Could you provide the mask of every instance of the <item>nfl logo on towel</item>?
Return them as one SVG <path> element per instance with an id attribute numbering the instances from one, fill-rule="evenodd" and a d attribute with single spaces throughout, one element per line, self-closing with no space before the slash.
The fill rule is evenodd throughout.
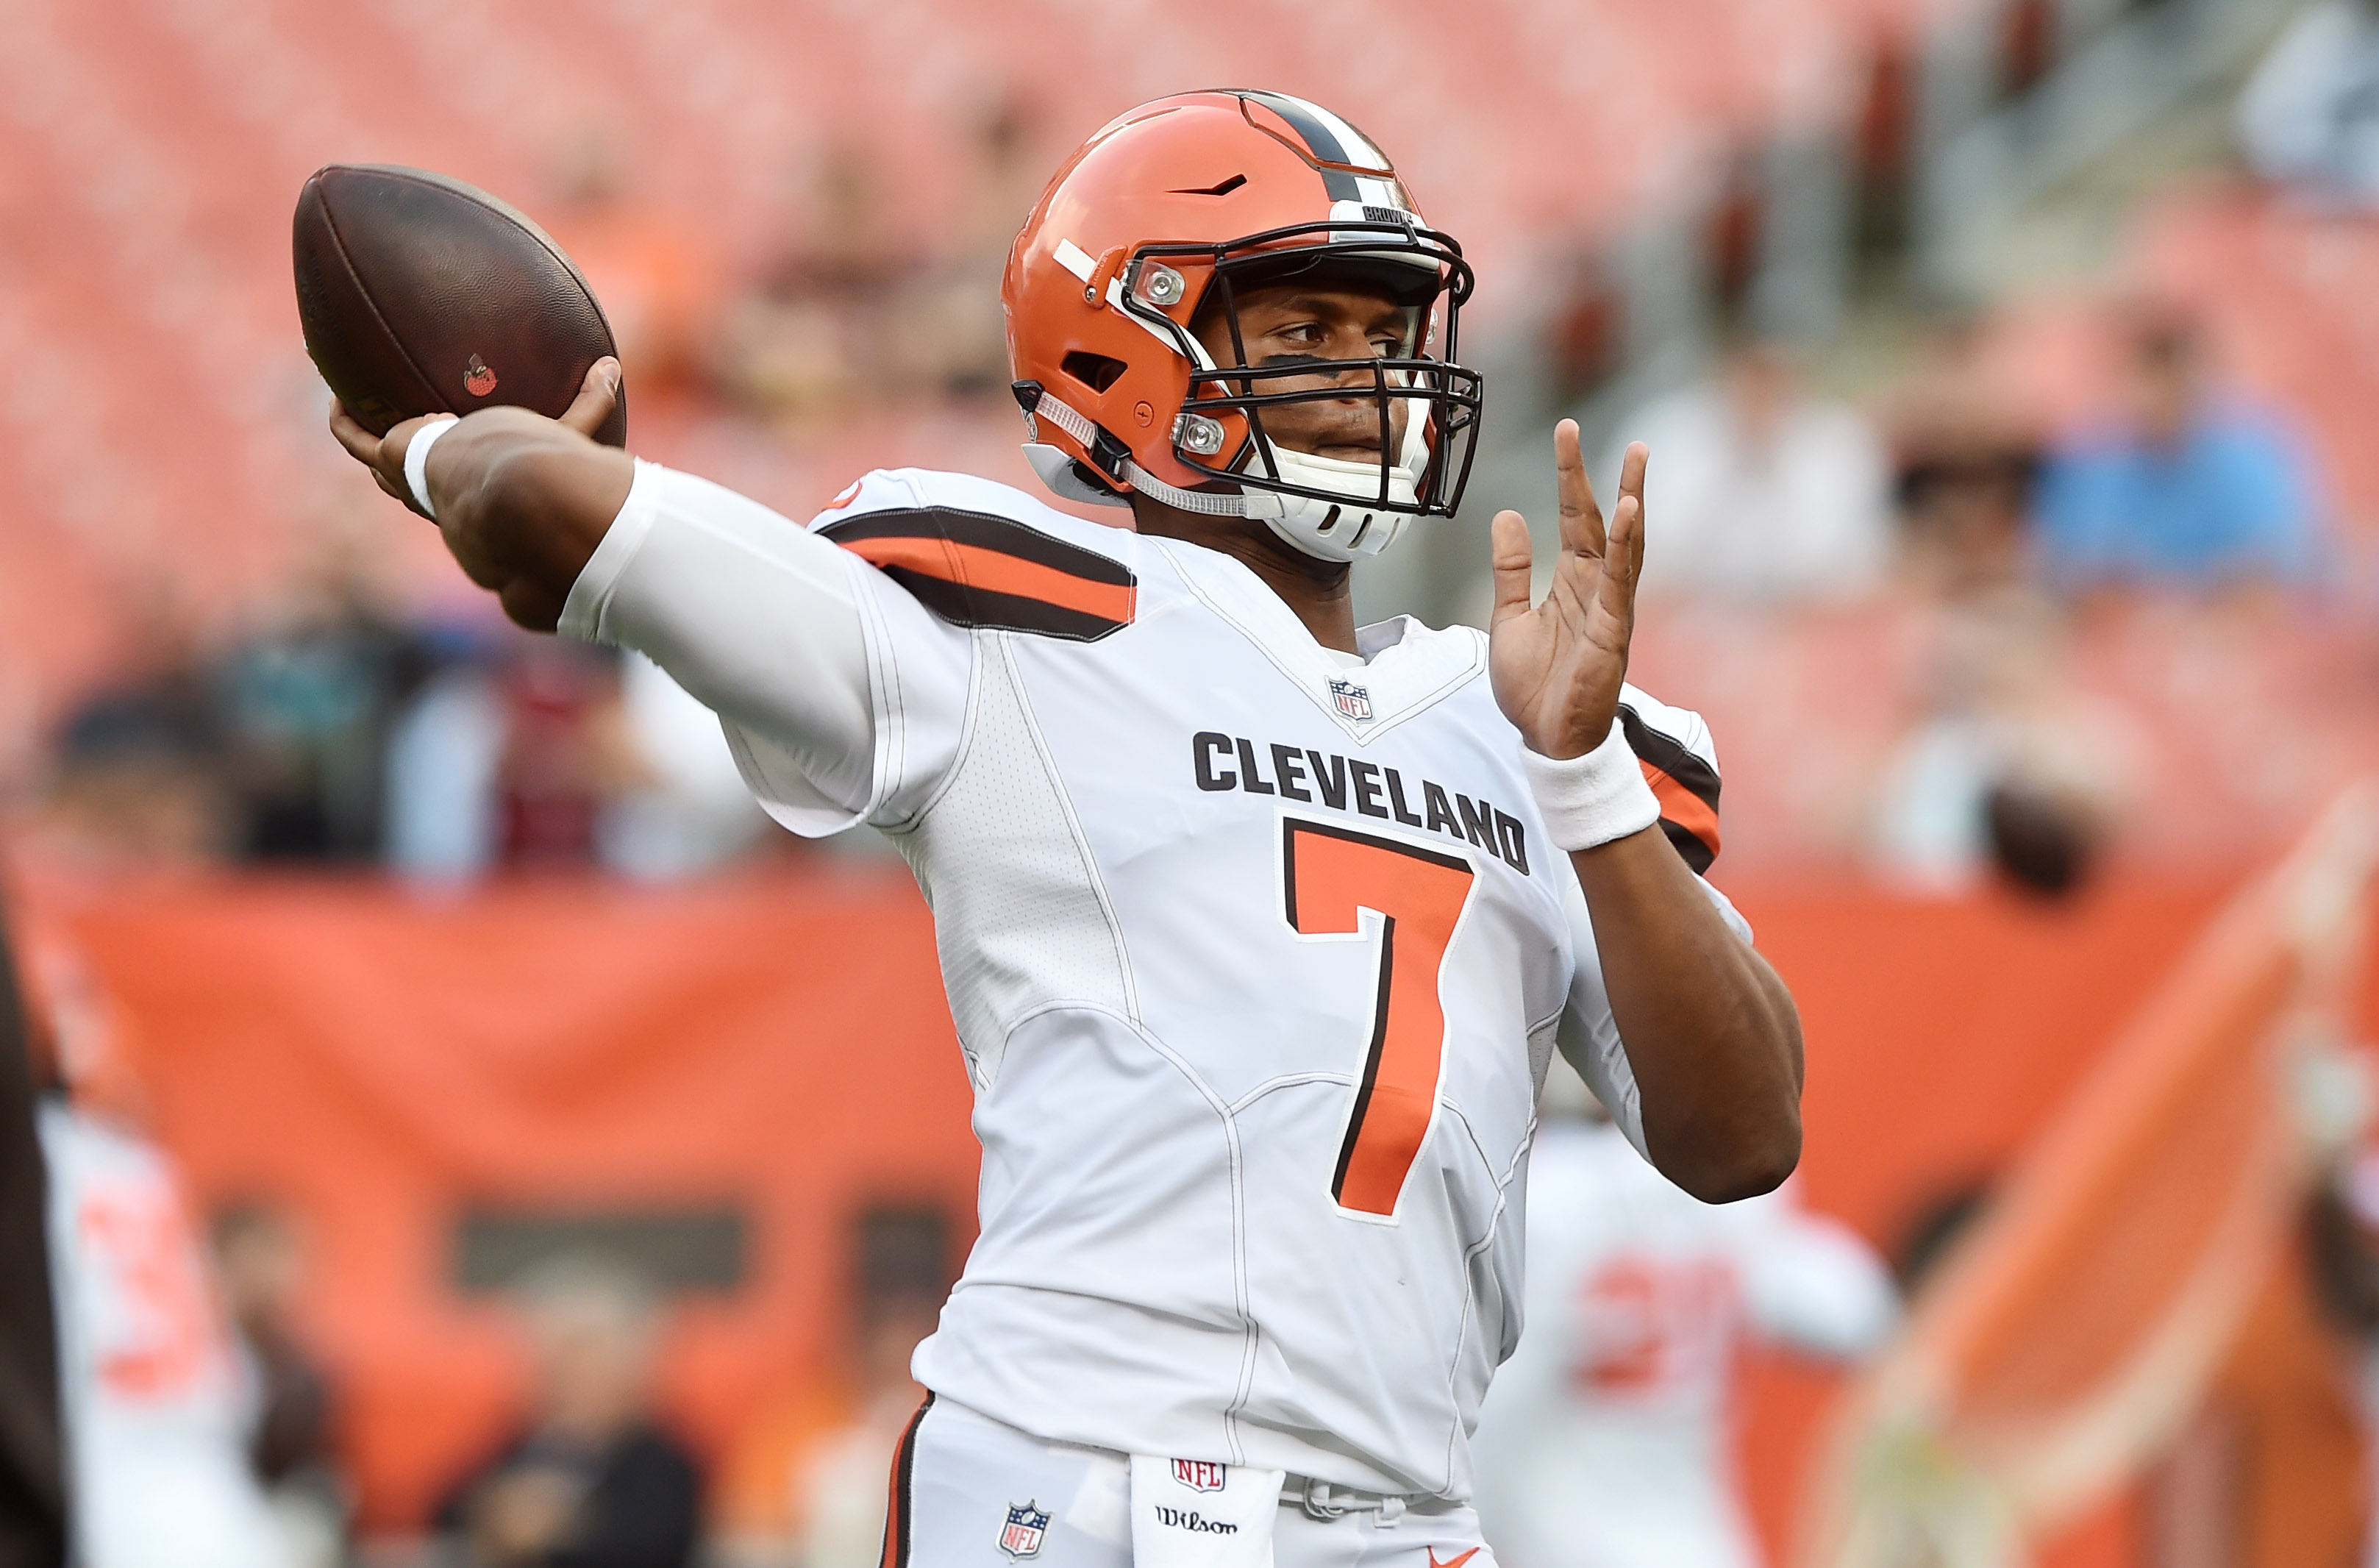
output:
<path id="1" fill-rule="evenodd" d="M 1214 1492 L 1225 1489 L 1227 1465 L 1218 1462 L 1188 1460 L 1177 1458 L 1171 1461 L 1174 1478 L 1182 1485 L 1199 1492 Z"/>
<path id="2" fill-rule="evenodd" d="M 1332 679 L 1330 688 L 1337 710 L 1349 718 L 1367 721 L 1374 716 L 1367 688 L 1343 679 Z"/>
<path id="3" fill-rule="evenodd" d="M 1022 1505 L 1009 1505 L 998 1543 L 999 1549 L 1014 1561 L 1035 1556 L 1041 1549 L 1051 1516 L 1047 1511 L 1039 1510 L 1035 1502 L 1029 1502 Z"/>

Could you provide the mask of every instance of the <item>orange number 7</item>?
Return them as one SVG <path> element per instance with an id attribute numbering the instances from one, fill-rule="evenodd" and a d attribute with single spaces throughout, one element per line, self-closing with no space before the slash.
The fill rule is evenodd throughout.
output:
<path id="1" fill-rule="evenodd" d="M 1446 1028 L 1438 986 L 1440 967 L 1476 878 L 1467 860 L 1337 826 L 1285 818 L 1283 845 L 1286 912 L 1290 928 L 1309 937 L 1360 935 L 1364 909 L 1380 915 L 1379 960 L 1371 1039 L 1333 1178 L 1332 1196 L 1345 1210 L 1392 1217 L 1407 1174 L 1430 1128 L 1436 1099 Z"/>

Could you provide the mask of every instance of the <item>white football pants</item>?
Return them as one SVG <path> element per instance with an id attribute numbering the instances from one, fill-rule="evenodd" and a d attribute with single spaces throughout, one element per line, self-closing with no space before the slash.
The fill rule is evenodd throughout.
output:
<path id="1" fill-rule="evenodd" d="M 1131 1568 L 1127 1455 L 1112 1451 L 1048 1442 L 948 1401 L 928 1397 L 894 1456 L 882 1568 Z M 1274 1539 L 1274 1568 L 1496 1568 L 1471 1507 L 1431 1499 L 1386 1500 L 1291 1479 L 1284 1490 Z"/>

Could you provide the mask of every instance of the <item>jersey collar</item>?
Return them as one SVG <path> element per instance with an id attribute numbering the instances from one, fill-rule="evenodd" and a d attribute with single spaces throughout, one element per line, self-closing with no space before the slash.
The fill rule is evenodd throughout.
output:
<path id="1" fill-rule="evenodd" d="M 1172 561 L 1190 594 L 1246 638 L 1356 744 L 1368 744 L 1484 671 L 1486 641 L 1479 635 L 1434 634 L 1411 616 L 1399 616 L 1358 629 L 1358 648 L 1367 661 L 1359 668 L 1348 668 L 1320 644 L 1283 599 L 1237 557 L 1178 540 L 1142 537 Z"/>

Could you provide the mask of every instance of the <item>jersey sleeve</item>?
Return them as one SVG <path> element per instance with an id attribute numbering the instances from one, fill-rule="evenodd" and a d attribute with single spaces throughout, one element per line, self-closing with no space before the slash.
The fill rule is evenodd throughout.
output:
<path id="1" fill-rule="evenodd" d="M 563 633 L 643 651 L 718 716 L 744 781 L 776 821 L 801 835 L 822 838 L 863 821 L 895 827 L 916 813 L 954 763 L 963 733 L 973 652 L 968 633 L 932 614 L 900 585 L 856 554 L 756 502 L 694 476 L 640 461 L 628 500 L 572 589 L 561 623 Z"/>
<path id="2" fill-rule="evenodd" d="M 1698 714 L 1661 703 L 1630 684 L 1624 686 L 1617 718 L 1660 805 L 1660 826 L 1697 874 L 1697 883 L 1731 929 L 1748 943 L 1753 930 L 1724 893 L 1708 882 L 1706 875 L 1720 849 L 1718 755 L 1709 729 Z M 1639 1153 L 1645 1152 L 1638 1091 L 1610 1004 L 1586 899 L 1565 857 L 1560 857 L 1559 875 L 1576 961 L 1571 989 L 1556 1036 L 1559 1050 L 1588 1084 Z"/>
<path id="3" fill-rule="evenodd" d="M 1699 714 L 1664 704 L 1632 685 L 1623 685 L 1617 719 L 1660 808 L 1660 826 L 1697 874 L 1706 876 L 1721 848 L 1719 808 L 1721 781 L 1714 739 Z"/>

